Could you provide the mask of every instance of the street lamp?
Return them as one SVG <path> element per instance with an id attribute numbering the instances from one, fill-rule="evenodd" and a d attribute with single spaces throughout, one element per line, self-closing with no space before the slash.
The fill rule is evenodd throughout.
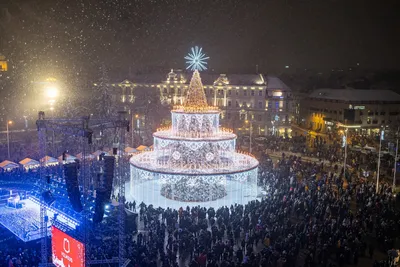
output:
<path id="1" fill-rule="evenodd" d="M 136 127 L 134 127 L 138 130 L 136 130 L 138 135 L 139 135 L 139 139 L 141 143 L 142 139 L 141 141 L 140 128 L 140 121 L 139 114 L 135 114 L 136 123 Z"/>
<path id="2" fill-rule="evenodd" d="M 398 127 L 396 135 L 396 148 L 395 152 L 394 167 L 393 181 L 392 190 L 393 194 L 395 192 L 396 180 L 397 161 L 398 153 L 399 137 L 399 133 L 400 127 Z"/>
<path id="3" fill-rule="evenodd" d="M 57 97 L 58 93 L 58 91 L 56 87 L 48 87 L 46 90 L 46 95 L 51 99 L 53 99 Z"/>
<path id="4" fill-rule="evenodd" d="M 343 173 L 345 179 L 346 177 L 346 172 L 345 174 L 346 169 L 347 155 L 347 144 L 348 134 L 348 130 L 347 127 L 344 131 L 343 140 L 344 152 L 344 156 Z"/>
<path id="5" fill-rule="evenodd" d="M 251 123 L 250 124 L 250 143 L 249 152 L 252 153 L 252 122 L 250 122 L 247 120 L 244 122 L 247 124 Z"/>
<path id="6" fill-rule="evenodd" d="M 380 171 L 381 155 L 381 150 L 382 140 L 384 140 L 384 129 L 381 129 L 379 136 L 380 139 L 379 146 L 378 162 L 377 167 L 377 172 L 376 189 L 376 193 L 380 192 L 379 191 L 379 187 Z"/>
<path id="7" fill-rule="evenodd" d="M 10 159 L 10 147 L 9 132 L 9 125 L 10 125 L 14 122 L 10 121 L 7 121 L 6 128 L 7 132 L 6 130 L 7 134 L 7 138 L 8 154 L 8 159 Z"/>
<path id="8" fill-rule="evenodd" d="M 343 134 L 343 137 L 342 146 L 344 149 L 345 154 L 344 157 L 343 172 L 344 178 L 346 178 L 345 174 L 347 158 L 347 152 L 348 130 L 350 129 L 354 129 L 361 128 L 361 126 L 359 125 L 350 125 L 339 123 L 338 122 L 338 127 L 342 127 L 345 129 L 343 130 L 339 130 L 339 133 Z"/>

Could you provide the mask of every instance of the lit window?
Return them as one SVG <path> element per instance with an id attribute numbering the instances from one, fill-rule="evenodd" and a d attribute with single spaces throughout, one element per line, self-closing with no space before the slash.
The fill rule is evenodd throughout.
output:
<path id="1" fill-rule="evenodd" d="M 275 97 L 281 97 L 282 96 L 282 92 L 278 91 L 275 91 L 271 94 Z"/>

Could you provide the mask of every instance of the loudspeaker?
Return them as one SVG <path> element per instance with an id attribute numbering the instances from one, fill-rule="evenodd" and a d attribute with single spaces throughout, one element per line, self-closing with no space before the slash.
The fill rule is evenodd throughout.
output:
<path id="1" fill-rule="evenodd" d="M 114 175 L 115 157 L 113 156 L 104 156 L 104 175 L 103 173 L 105 188 L 106 194 L 105 196 L 105 200 L 109 200 L 111 196 L 113 181 Z"/>
<path id="2" fill-rule="evenodd" d="M 96 223 L 100 223 L 103 219 L 104 215 L 104 207 L 106 191 L 104 190 L 99 190 L 95 192 L 97 193 L 96 194 L 95 207 L 93 217 L 93 223 L 98 224 Z"/>
<path id="3" fill-rule="evenodd" d="M 74 163 L 65 164 L 64 167 L 64 172 L 66 183 L 67 190 L 69 199 L 73 209 L 78 212 L 81 212 L 83 209 L 82 204 L 80 199 L 81 195 L 79 190 L 78 179 L 78 163 Z"/>
<path id="4" fill-rule="evenodd" d="M 42 197 L 43 201 L 44 202 L 49 206 L 51 206 L 55 201 L 55 199 L 50 191 L 46 191 L 42 193 Z"/>

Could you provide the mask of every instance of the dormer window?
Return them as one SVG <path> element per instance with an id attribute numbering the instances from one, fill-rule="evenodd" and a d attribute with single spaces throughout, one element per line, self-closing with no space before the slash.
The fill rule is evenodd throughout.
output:
<path id="1" fill-rule="evenodd" d="M 218 79 L 214 81 L 214 85 L 223 86 L 228 85 L 229 83 L 229 81 L 226 75 L 227 74 L 219 74 L 221 75 L 217 78 Z"/>
<path id="2" fill-rule="evenodd" d="M 272 94 L 273 97 L 280 97 L 284 94 L 280 91 L 274 91 Z"/>

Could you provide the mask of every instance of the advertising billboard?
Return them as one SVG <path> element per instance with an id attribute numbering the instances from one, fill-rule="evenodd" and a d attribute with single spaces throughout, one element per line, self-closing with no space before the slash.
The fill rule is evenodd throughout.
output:
<path id="1" fill-rule="evenodd" d="M 71 237 L 56 227 L 52 226 L 52 260 L 54 265 L 58 267 L 85 267 L 85 253 L 84 248 L 84 244 L 75 239 Z"/>

